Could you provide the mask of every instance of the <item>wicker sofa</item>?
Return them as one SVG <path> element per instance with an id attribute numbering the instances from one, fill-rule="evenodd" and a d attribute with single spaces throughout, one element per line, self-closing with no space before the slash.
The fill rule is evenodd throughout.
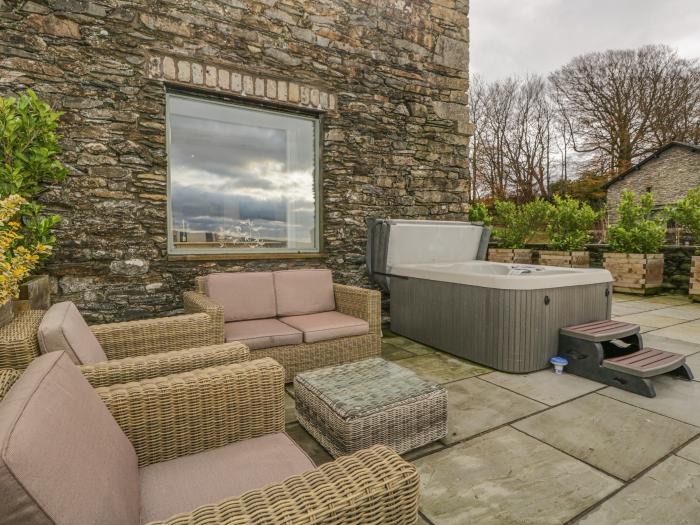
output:
<path id="1" fill-rule="evenodd" d="M 52 523 L 59 525 L 142 525 L 146 523 L 166 525 L 347 524 L 354 523 L 415 524 L 418 516 L 419 478 L 415 467 L 384 446 L 377 446 L 317 467 L 284 432 L 284 370 L 269 358 L 95 389 L 91 388 L 64 352 L 54 352 L 37 358 L 18 379 L 19 372 L 0 373 L 0 392 L 7 392 L 0 400 L 0 513 L 3 524 Z"/>
<path id="2" fill-rule="evenodd" d="M 286 382 L 291 382 L 296 374 L 308 370 L 381 355 L 381 295 L 378 291 L 333 283 L 330 270 L 287 270 L 278 272 L 220 273 L 195 278 L 196 291 L 184 293 L 185 310 L 189 313 L 206 313 L 215 321 L 224 333 L 227 342 L 238 340 L 250 347 L 252 358 L 271 357 L 284 366 Z M 336 324 L 344 326 L 337 330 L 332 327 Z"/>
<path id="3" fill-rule="evenodd" d="M 209 315 L 202 313 L 88 326 L 73 303 L 63 302 L 52 305 L 44 314 L 38 329 L 38 340 L 41 353 L 65 351 L 92 385 L 96 387 L 145 379 L 214 366 L 249 361 L 249 350 L 238 342 L 224 343 L 222 329 Z"/>

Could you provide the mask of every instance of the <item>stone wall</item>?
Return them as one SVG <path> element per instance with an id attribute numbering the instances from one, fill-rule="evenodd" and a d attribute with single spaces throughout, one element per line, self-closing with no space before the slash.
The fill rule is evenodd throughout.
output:
<path id="1" fill-rule="evenodd" d="M 684 197 L 690 189 L 700 185 L 700 150 L 693 149 L 682 146 L 673 146 L 660 153 L 658 157 L 654 158 L 611 185 L 607 191 L 607 204 L 609 212 L 609 221 L 615 222 L 621 194 L 624 190 L 630 190 L 639 194 L 649 189 L 653 192 L 656 204 L 661 207 L 671 204 Z"/>
<path id="2" fill-rule="evenodd" d="M 243 271 L 301 266 L 330 266 L 338 281 L 368 285 L 364 265 L 365 219 L 374 216 L 461 219 L 466 208 L 469 124 L 467 112 L 468 62 L 468 0 L 184 0 L 141 2 L 121 0 L 0 0 L 0 95 L 8 96 L 29 86 L 64 114 L 61 120 L 66 163 L 72 171 L 68 180 L 41 196 L 49 209 L 62 215 L 55 256 L 46 268 L 52 278 L 55 300 L 73 300 L 92 321 L 120 320 L 172 313 L 181 308 L 181 292 L 193 288 L 193 276 L 214 271 Z M 288 105 L 312 107 L 325 113 L 323 133 L 323 239 L 327 258 L 303 259 L 183 261 L 167 256 L 167 218 L 164 86 L 167 82 L 230 96 L 236 95 Z"/>

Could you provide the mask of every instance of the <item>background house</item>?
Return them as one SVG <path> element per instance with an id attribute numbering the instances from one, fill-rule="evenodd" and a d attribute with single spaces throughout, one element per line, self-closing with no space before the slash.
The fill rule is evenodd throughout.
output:
<path id="1" fill-rule="evenodd" d="M 689 190 L 700 185 L 700 145 L 696 145 L 677 142 L 671 142 L 616 177 L 606 184 L 607 195 L 608 217 L 610 222 L 616 222 L 616 209 L 619 203 L 621 194 L 625 190 L 630 190 L 638 194 L 647 191 L 653 192 L 657 207 L 660 209 L 675 202 L 686 195 Z"/>
<path id="2" fill-rule="evenodd" d="M 138 2 L 115 0 L 109 2 L 36 0 L 32 2 L 0 2 L 0 95 L 9 96 L 29 87 L 64 115 L 61 120 L 65 164 L 72 170 L 67 180 L 41 196 L 48 210 L 62 215 L 55 255 L 46 268 L 53 281 L 55 301 L 72 300 L 93 322 L 143 317 L 177 311 L 183 290 L 192 289 L 194 276 L 213 271 L 245 271 L 312 266 L 330 267 L 339 283 L 367 283 L 364 262 L 367 217 L 462 219 L 467 208 L 468 141 L 473 129 L 468 120 L 468 0 L 301 1 L 237 0 Z"/>

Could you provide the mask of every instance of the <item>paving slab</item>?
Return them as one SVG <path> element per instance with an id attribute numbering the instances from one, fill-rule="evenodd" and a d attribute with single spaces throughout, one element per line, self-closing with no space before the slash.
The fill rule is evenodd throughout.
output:
<path id="1" fill-rule="evenodd" d="M 651 328 L 663 328 L 685 322 L 685 320 L 675 317 L 665 316 L 660 314 L 659 311 L 654 311 L 614 317 L 618 320 Z"/>
<path id="2" fill-rule="evenodd" d="M 287 393 L 285 393 L 284 403 L 285 411 L 285 423 L 291 423 L 297 420 L 296 415 L 295 406 L 295 402 L 294 398 Z"/>
<path id="3" fill-rule="evenodd" d="M 545 370 L 527 374 L 511 374 L 500 372 L 495 372 L 478 377 L 482 379 L 542 403 L 553 406 L 602 388 L 604 385 L 575 375 L 566 373 L 558 375 L 551 370 Z"/>
<path id="4" fill-rule="evenodd" d="M 547 406 L 482 380 L 476 377 L 451 383 L 446 386 L 448 394 L 448 434 L 442 441 L 447 444 L 453 443 L 489 430 L 547 408 Z"/>
<path id="5" fill-rule="evenodd" d="M 624 302 L 637 301 L 641 300 L 640 296 L 631 294 L 615 293 L 613 293 L 613 302 Z"/>
<path id="6" fill-rule="evenodd" d="M 669 376 L 663 376 L 652 379 L 657 393 L 656 398 L 649 398 L 628 392 L 612 387 L 607 387 L 598 393 L 659 414 L 663 415 L 700 427 L 700 382 L 683 380 Z"/>
<path id="7" fill-rule="evenodd" d="M 700 304 L 688 304 L 690 305 L 674 306 L 667 307 L 659 310 L 653 310 L 660 315 L 677 317 L 677 318 L 685 320 L 696 320 L 700 319 Z"/>
<path id="8" fill-rule="evenodd" d="M 686 459 L 694 462 L 700 464 L 700 439 L 696 439 L 676 453 L 677 455 Z"/>
<path id="9" fill-rule="evenodd" d="M 700 433 L 699 428 L 596 394 L 591 394 L 535 415 L 514 424 L 514 427 L 602 470 L 624 480 L 630 479 Z"/>
<path id="10" fill-rule="evenodd" d="M 681 525 L 697 525 L 700 521 L 700 465 L 677 457 L 671 456 L 654 468 L 607 500 L 599 507 L 575 523 L 579 525 L 654 525 L 658 524 Z"/>
<path id="11" fill-rule="evenodd" d="M 295 397 L 294 389 L 294 385 L 293 383 L 289 383 L 285 385 L 285 389 L 288 394 L 293 398 Z"/>
<path id="12" fill-rule="evenodd" d="M 490 369 L 475 364 L 449 355 L 441 352 L 434 352 L 427 355 L 421 355 L 400 360 L 396 363 L 407 368 L 408 368 L 427 380 L 442 384 L 479 375 L 490 372 Z"/>
<path id="13" fill-rule="evenodd" d="M 420 473 L 422 497 L 421 511 L 432 523 L 443 525 L 460 525 L 472 523 L 483 525 L 509 524 L 528 525 L 559 525 L 571 519 L 618 488 L 619 482 L 549 446 L 509 427 L 505 427 L 417 460 L 416 464 Z"/>
<path id="14" fill-rule="evenodd" d="M 653 311 L 664 310 L 670 306 L 656 303 L 646 303 L 642 301 L 637 301 L 635 302 L 614 302 L 612 306 L 612 315 L 627 315 L 641 313 L 649 311 Z"/>
<path id="15" fill-rule="evenodd" d="M 700 344 L 692 343 L 669 337 L 657 335 L 657 330 L 643 335 L 643 344 L 646 346 L 681 354 L 688 356 L 688 355 L 695 354 L 700 352 Z M 677 331 L 683 329 L 683 325 L 677 327 Z"/>
<path id="16" fill-rule="evenodd" d="M 696 353 L 686 357 L 686 363 L 690 368 L 694 375 L 694 381 L 700 381 L 700 353 Z"/>
<path id="17" fill-rule="evenodd" d="M 681 325 L 664 328 L 654 331 L 654 334 L 696 344 L 700 344 L 700 321 L 690 321 Z"/>
<path id="18" fill-rule="evenodd" d="M 415 356 L 416 354 L 412 353 L 407 350 L 401 348 L 390 343 L 382 342 L 381 356 L 385 359 L 389 361 L 395 361 L 397 360 Z"/>
<path id="19" fill-rule="evenodd" d="M 409 451 L 402 455 L 403 458 L 408 461 L 413 461 L 419 458 L 443 449 L 446 447 L 439 441 L 433 442 L 413 450 Z"/>
<path id="20" fill-rule="evenodd" d="M 403 337 L 388 338 L 386 342 L 402 349 L 409 352 L 413 355 L 427 355 L 436 352 L 436 350 L 430 347 Z"/>
<path id="21" fill-rule="evenodd" d="M 653 303 L 669 305 L 680 305 L 691 304 L 690 298 L 686 295 L 658 295 L 654 296 L 646 297 L 642 301 L 649 303 Z"/>
<path id="22" fill-rule="evenodd" d="M 317 466 L 333 460 L 329 453 L 298 423 L 293 423 L 286 426 L 286 432 L 306 453 Z"/>
<path id="23" fill-rule="evenodd" d="M 659 329 L 657 328 L 648 326 L 640 325 L 640 333 L 645 333 L 655 331 Z M 631 322 L 626 319 L 626 317 L 614 317 L 614 316 L 610 319 L 614 321 L 618 321 Z"/>
<path id="24" fill-rule="evenodd" d="M 673 306 L 678 306 L 676 305 L 669 305 L 657 303 L 646 302 L 642 300 L 636 300 L 638 301 L 620 302 L 613 302 L 613 307 L 625 312 L 634 313 L 639 313 L 664 309 Z"/>

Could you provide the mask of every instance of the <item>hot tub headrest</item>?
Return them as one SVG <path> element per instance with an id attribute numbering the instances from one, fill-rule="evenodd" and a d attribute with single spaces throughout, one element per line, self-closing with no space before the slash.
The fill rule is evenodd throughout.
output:
<path id="1" fill-rule="evenodd" d="M 480 223 L 451 221 L 404 220 L 392 219 L 369 219 L 367 223 L 368 227 L 368 235 L 366 259 L 369 277 L 385 290 L 389 290 L 389 280 L 392 265 L 403 264 L 442 263 L 462 262 L 472 260 L 485 260 L 491 230 Z"/>

